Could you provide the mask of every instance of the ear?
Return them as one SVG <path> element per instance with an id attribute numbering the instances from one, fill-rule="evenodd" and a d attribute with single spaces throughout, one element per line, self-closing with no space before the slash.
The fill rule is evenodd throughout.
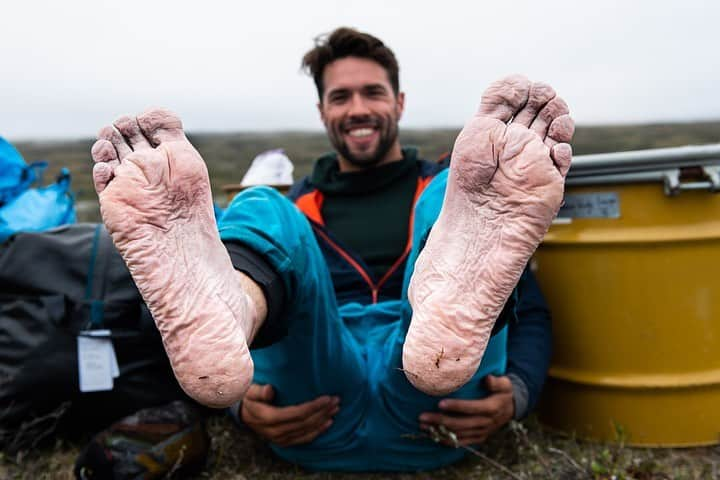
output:
<path id="1" fill-rule="evenodd" d="M 397 98 L 397 107 L 396 105 L 398 121 L 399 120 L 400 120 L 404 111 L 405 95 L 402 91 L 398 93 Z"/>

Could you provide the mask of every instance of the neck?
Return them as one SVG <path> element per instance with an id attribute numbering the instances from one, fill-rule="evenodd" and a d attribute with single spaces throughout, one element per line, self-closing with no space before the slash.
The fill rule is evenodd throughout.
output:
<path id="1" fill-rule="evenodd" d="M 403 156 L 399 141 L 396 141 L 380 161 L 369 166 L 356 165 L 350 162 L 339 154 L 338 153 L 339 171 L 342 173 L 355 172 L 367 170 L 390 163 L 402 160 Z"/>

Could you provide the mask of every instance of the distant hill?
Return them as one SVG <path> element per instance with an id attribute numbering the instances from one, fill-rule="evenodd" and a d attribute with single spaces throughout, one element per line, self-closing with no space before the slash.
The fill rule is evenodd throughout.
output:
<path id="1" fill-rule="evenodd" d="M 222 198 L 222 184 L 239 183 L 251 160 L 260 152 L 274 148 L 283 148 L 296 165 L 295 177 L 300 178 L 308 173 L 315 158 L 331 149 L 324 133 L 293 132 L 189 134 L 190 139 L 203 156 L 207 163 L 216 198 Z M 577 128 L 573 145 L 574 153 L 581 154 L 633 150 L 695 144 L 720 143 L 720 121 L 714 122 L 612 126 L 581 126 Z M 89 153 L 93 140 L 19 142 L 15 144 L 27 161 L 46 160 L 50 163 L 45 179 L 46 183 L 54 178 L 61 167 L 67 166 L 73 174 L 73 187 L 80 201 L 94 201 L 95 195 L 91 180 L 91 159 Z M 454 139 L 460 129 L 413 130 L 407 129 L 401 131 L 402 144 L 416 146 L 425 158 L 434 159 L 451 148 Z M 94 220 L 98 216 L 92 212 L 83 219 Z"/>

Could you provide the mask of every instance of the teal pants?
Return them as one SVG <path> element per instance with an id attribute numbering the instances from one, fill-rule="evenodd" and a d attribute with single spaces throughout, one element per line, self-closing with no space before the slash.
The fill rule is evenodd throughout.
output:
<path id="1" fill-rule="evenodd" d="M 403 295 L 401 299 L 366 305 L 355 303 L 337 305 L 329 271 L 307 219 L 291 202 L 270 188 L 261 187 L 243 191 L 232 201 L 219 224 L 221 238 L 242 243 L 264 257 L 282 278 L 288 303 L 285 310 L 289 320 L 288 336 L 272 346 L 251 351 L 255 366 L 254 383 L 273 385 L 276 391 L 275 404 L 283 406 L 306 402 L 322 395 L 340 396 L 340 409 L 331 427 L 308 445 L 283 448 L 272 444 L 273 450 L 284 459 L 310 469 L 329 471 L 415 471 L 437 468 L 454 462 L 464 457 L 464 450 L 439 445 L 428 439 L 408 437 L 420 435 L 418 416 L 423 412 L 436 410 L 439 399 L 420 392 L 410 384 L 401 370 L 402 347 L 412 314 L 406 292 L 416 258 L 440 210 L 448 177 L 445 171 L 434 179 L 422 194 L 415 209 L 413 244 L 404 277 Z M 491 339 L 480 366 L 472 380 L 450 397 L 476 399 L 486 396 L 481 379 L 488 374 L 500 375 L 505 371 L 507 326 Z"/>

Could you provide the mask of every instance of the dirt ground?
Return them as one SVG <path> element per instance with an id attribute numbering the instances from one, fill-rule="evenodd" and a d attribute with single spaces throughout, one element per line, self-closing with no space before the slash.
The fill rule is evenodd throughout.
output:
<path id="1" fill-rule="evenodd" d="M 409 474 L 360 474 L 312 473 L 274 457 L 269 448 L 249 432 L 239 430 L 226 417 L 212 417 L 208 423 L 208 430 L 212 439 L 210 454 L 204 470 L 189 478 L 219 480 L 281 480 L 300 479 L 313 480 L 330 479 L 353 480 L 387 479 L 404 480 L 439 479 L 633 479 L 644 480 L 667 479 L 720 479 L 720 446 L 685 449 L 644 449 L 626 447 L 621 439 L 609 444 L 582 442 L 570 436 L 553 433 L 546 430 L 532 417 L 524 422 L 513 422 L 485 445 L 469 453 L 465 460 L 449 468 L 428 472 Z M 2 455 L 0 459 L 0 479 L 35 480 L 73 479 L 72 467 L 82 444 L 58 440 L 53 446 L 12 456 Z M 177 474 L 169 478 L 180 478 Z"/>

